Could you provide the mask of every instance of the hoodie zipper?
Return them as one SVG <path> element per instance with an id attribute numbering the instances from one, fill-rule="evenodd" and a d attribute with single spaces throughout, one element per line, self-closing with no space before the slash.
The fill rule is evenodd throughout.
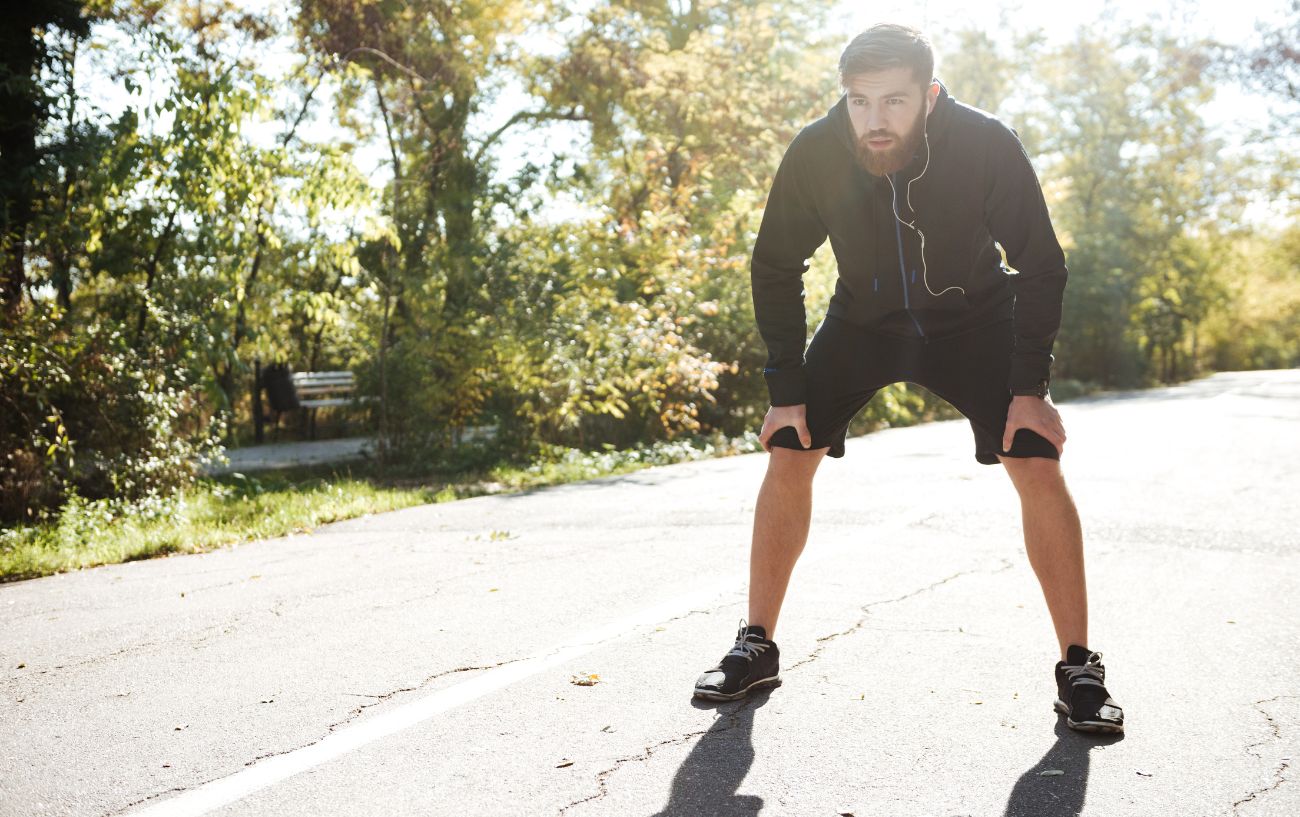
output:
<path id="1" fill-rule="evenodd" d="M 906 273 L 901 234 L 900 221 L 896 218 L 894 223 L 899 257 L 900 276 L 903 286 L 904 308 L 916 327 L 921 338 L 927 338 L 919 322 L 910 309 L 909 286 Z M 892 217 L 897 206 L 897 201 L 894 197 L 892 201 L 891 215 Z M 898 179 L 895 176 L 895 192 Z"/>

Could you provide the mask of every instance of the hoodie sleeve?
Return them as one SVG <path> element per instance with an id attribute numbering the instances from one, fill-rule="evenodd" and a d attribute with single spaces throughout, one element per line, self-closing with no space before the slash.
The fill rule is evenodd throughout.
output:
<path id="1" fill-rule="evenodd" d="M 799 155 L 805 147 L 797 136 L 786 151 L 775 175 L 755 242 L 751 263 L 752 294 L 757 325 L 769 352 L 764 372 L 772 406 L 800 405 L 806 402 L 806 385 L 803 367 L 807 328 L 802 276 L 808 269 L 807 260 L 826 239 L 827 230 L 818 214 L 810 191 L 811 180 Z"/>
<path id="2" fill-rule="evenodd" d="M 1053 345 L 1060 326 L 1062 301 L 1067 275 L 1064 255 L 1055 234 L 1041 188 L 1030 161 L 1015 131 L 1001 122 L 993 121 L 989 138 L 985 203 L 985 221 L 991 235 L 1004 248 L 1009 266 L 1018 272 L 1009 278 L 1015 297 L 1013 317 L 1014 343 L 1008 387 L 1029 388 L 1050 376 Z"/>

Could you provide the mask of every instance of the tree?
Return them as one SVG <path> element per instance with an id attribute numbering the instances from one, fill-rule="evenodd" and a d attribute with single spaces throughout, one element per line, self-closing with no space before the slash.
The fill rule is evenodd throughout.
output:
<path id="1" fill-rule="evenodd" d="M 56 99 L 39 83 L 38 74 L 50 62 L 45 39 L 53 29 L 62 29 L 77 37 L 86 36 L 98 5 L 76 0 L 49 0 L 49 2 L 20 4 L 9 10 L 0 29 L 0 126 L 0 309 L 8 321 L 16 320 L 26 288 L 26 247 L 35 198 L 35 179 L 41 159 L 36 144 L 36 138 Z"/>
<path id="2" fill-rule="evenodd" d="M 476 140 L 469 123 L 518 66 L 515 38 L 544 11 L 525 3 L 452 3 L 429 0 L 412 4 L 365 0 L 311 0 L 303 3 L 298 29 L 306 46 L 354 68 L 339 75 L 346 87 L 341 98 L 341 121 L 363 137 L 376 132 L 386 145 L 392 174 L 384 204 L 393 229 L 364 252 L 366 272 L 382 300 L 380 324 L 374 328 L 382 411 L 383 452 L 446 444 L 454 427 L 479 414 L 488 398 L 486 355 L 494 340 L 491 318 L 494 306 L 486 295 L 494 197 L 502 194 L 490 184 L 490 150 L 509 128 L 550 118 L 579 118 L 573 111 L 550 109 L 521 111 L 496 131 Z"/>
<path id="3" fill-rule="evenodd" d="M 573 430 L 581 439 L 626 442 L 721 427 L 734 433 L 746 428 L 763 386 L 759 375 L 765 356 L 753 319 L 747 263 L 764 196 L 782 151 L 800 127 L 821 115 L 834 102 L 834 50 L 819 34 L 825 6 L 754 0 L 730 3 L 705 0 L 691 3 L 615 2 L 589 10 L 562 55 L 540 60 L 531 89 L 551 107 L 580 111 L 590 120 L 590 150 L 561 181 L 596 215 L 582 225 L 555 229 L 554 248 L 573 247 L 573 259 L 559 268 L 555 287 L 514 316 L 520 338 L 531 338 L 524 326 L 541 314 L 547 335 L 540 346 L 523 343 L 514 347 L 556 428 Z M 530 398 L 526 408 L 537 412 L 539 401 Z M 581 339 L 575 344 L 565 340 L 566 331 Z"/>
<path id="4" fill-rule="evenodd" d="M 1037 142 L 1028 145 L 1030 154 L 1039 157 L 1057 229 L 1066 250 L 1070 275 L 1057 354 L 1063 376 L 1112 385 L 1138 385 L 1158 353 L 1164 362 L 1154 372 L 1163 379 L 1176 379 L 1192 369 L 1181 362 L 1194 329 L 1216 297 L 1207 274 L 1211 260 L 1194 244 L 1220 220 L 1230 223 L 1237 214 L 1226 194 L 1232 175 L 1222 161 L 1215 167 L 1222 145 L 1202 120 L 1200 110 L 1214 94 L 1206 69 L 1210 62 L 1206 43 L 1186 43 L 1145 26 L 1098 35 L 1081 31 L 1073 42 L 1044 56 L 1038 71 L 1048 93 L 1036 115 Z"/>

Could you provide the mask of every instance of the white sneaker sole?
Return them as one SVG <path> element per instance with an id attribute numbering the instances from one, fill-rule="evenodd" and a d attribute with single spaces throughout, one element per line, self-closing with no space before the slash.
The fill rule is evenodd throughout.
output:
<path id="1" fill-rule="evenodd" d="M 775 676 L 755 681 L 734 693 L 728 694 L 710 690 L 697 688 L 694 691 L 694 697 L 709 700 L 735 700 L 745 697 L 753 690 L 768 686 L 777 687 L 783 682 L 779 674 Z"/>
<path id="2" fill-rule="evenodd" d="M 1055 710 L 1065 715 L 1067 724 L 1070 728 L 1080 732 L 1118 734 L 1123 733 L 1124 729 L 1123 723 L 1116 723 L 1109 721 L 1094 720 L 1090 721 L 1076 721 L 1071 718 L 1068 705 L 1059 698 L 1054 703 Z"/>

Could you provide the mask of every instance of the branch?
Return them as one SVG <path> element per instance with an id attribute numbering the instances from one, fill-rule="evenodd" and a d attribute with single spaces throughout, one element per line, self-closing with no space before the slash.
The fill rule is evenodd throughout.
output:
<path id="1" fill-rule="evenodd" d="M 406 66 L 400 63 L 383 51 L 371 47 L 363 46 L 359 46 L 350 50 L 343 55 L 341 59 L 345 61 L 351 60 L 353 54 L 360 53 L 370 54 L 378 57 L 399 71 L 415 79 L 418 79 L 423 82 L 429 81 L 417 72 Z"/>
<path id="2" fill-rule="evenodd" d="M 560 120 L 575 121 L 589 121 L 589 116 L 578 112 L 575 107 L 564 111 L 522 111 L 513 115 L 509 120 L 486 138 L 475 153 L 472 162 L 474 166 L 478 165 L 485 151 L 503 135 L 505 131 L 522 121 L 531 121 L 535 122 Z"/>
<path id="3" fill-rule="evenodd" d="M 281 147 L 287 147 L 289 143 L 293 138 L 298 127 L 304 119 L 313 98 L 323 81 L 326 73 L 323 68 L 314 84 L 311 87 L 304 99 L 302 107 L 287 132 L 281 135 L 280 140 Z"/>

